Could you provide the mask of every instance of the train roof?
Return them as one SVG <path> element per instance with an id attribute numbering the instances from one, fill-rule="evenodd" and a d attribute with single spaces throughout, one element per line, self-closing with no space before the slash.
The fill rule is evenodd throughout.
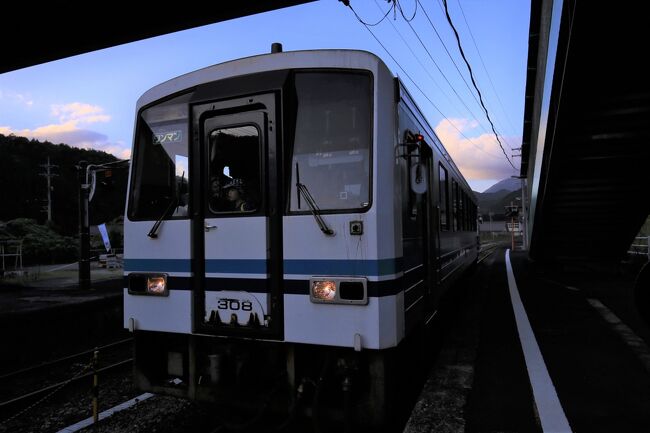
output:
<path id="1" fill-rule="evenodd" d="M 277 70 L 305 68 L 327 68 L 360 69 L 375 71 L 382 69 L 392 77 L 395 76 L 382 59 L 373 53 L 363 50 L 341 49 L 317 49 L 260 54 L 228 61 L 193 71 L 168 80 L 149 89 L 138 99 L 136 108 L 137 112 L 143 107 L 160 99 L 209 82 L 233 77 Z M 400 80 L 401 93 L 404 100 L 418 116 L 425 129 L 424 133 L 433 138 L 431 148 L 435 146 L 456 173 L 460 178 L 460 182 L 476 201 L 476 198 L 460 171 L 433 129 L 429 124 L 402 81 Z"/>
<path id="2" fill-rule="evenodd" d="M 206 67 L 171 79 L 153 87 L 144 93 L 137 101 L 137 110 L 157 100 L 193 87 L 213 81 L 244 75 L 277 70 L 303 68 L 341 68 L 377 70 L 381 68 L 393 75 L 383 61 L 376 55 L 367 51 L 343 49 L 321 49 L 317 50 L 290 51 L 264 54 L 241 58 Z"/>

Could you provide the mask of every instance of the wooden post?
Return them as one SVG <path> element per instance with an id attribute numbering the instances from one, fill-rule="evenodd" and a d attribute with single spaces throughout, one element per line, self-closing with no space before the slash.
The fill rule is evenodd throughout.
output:
<path id="1" fill-rule="evenodd" d="M 93 368 L 93 373 L 92 402 L 93 422 L 95 425 L 98 421 L 98 371 L 97 373 L 98 368 L 98 364 L 99 352 L 96 347 L 93 356 L 92 364 Z"/>

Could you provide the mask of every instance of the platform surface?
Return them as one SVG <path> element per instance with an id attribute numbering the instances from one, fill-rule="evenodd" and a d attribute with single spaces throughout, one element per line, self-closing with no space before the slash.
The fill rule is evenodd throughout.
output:
<path id="1" fill-rule="evenodd" d="M 502 247 L 480 265 L 476 275 L 470 277 L 460 312 L 406 427 L 405 432 L 551 432 L 562 431 L 585 432 L 650 432 L 650 331 L 635 310 L 632 298 L 633 278 L 629 275 L 601 272 L 597 269 L 550 271 L 528 261 L 524 252 L 509 253 L 512 271 L 509 276 L 506 251 Z"/>

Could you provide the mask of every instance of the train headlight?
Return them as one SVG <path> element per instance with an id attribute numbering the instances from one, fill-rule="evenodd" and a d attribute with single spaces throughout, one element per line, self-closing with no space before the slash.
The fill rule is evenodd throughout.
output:
<path id="1" fill-rule="evenodd" d="M 169 296 L 169 290 L 167 284 L 167 274 L 161 274 L 132 273 L 128 275 L 128 293 L 132 295 L 159 296 Z"/>
<path id="2" fill-rule="evenodd" d="M 148 276 L 147 279 L 147 283 L 146 290 L 148 294 L 155 295 L 166 295 L 167 293 L 166 280 L 166 276 Z"/>
<path id="3" fill-rule="evenodd" d="M 337 288 L 336 282 L 331 280 L 313 280 L 311 287 L 311 294 L 313 299 L 323 301 L 331 301 L 335 300 L 336 296 Z"/>
<path id="4" fill-rule="evenodd" d="M 342 304 L 353 305 L 368 305 L 367 279 L 364 277 L 312 277 L 310 280 L 310 300 L 314 303 Z"/>

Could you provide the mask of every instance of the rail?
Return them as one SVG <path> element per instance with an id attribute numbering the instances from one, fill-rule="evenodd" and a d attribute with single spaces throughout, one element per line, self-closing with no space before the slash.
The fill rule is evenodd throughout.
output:
<path id="1" fill-rule="evenodd" d="M 71 384 L 77 383 L 89 378 L 93 378 L 93 395 L 96 396 L 97 376 L 130 365 L 134 361 L 129 355 L 109 352 L 109 364 L 100 368 L 98 360 L 100 349 L 104 351 L 117 348 L 131 342 L 132 338 L 115 341 L 94 349 L 85 351 L 4 374 L 0 378 L 1 387 L 5 390 L 15 389 L 20 393 L 0 402 L 0 415 L 6 416 L 10 410 L 22 407 L 20 411 L 5 419 L 0 419 L 0 430 L 10 422 L 24 415 L 51 398 L 57 393 Z M 93 355 L 89 362 L 81 364 L 77 363 L 70 364 L 79 371 L 71 375 L 68 373 L 62 377 L 53 380 L 43 379 L 33 382 L 41 387 L 29 390 L 29 386 L 25 387 L 25 378 L 29 376 L 33 378 L 36 371 L 46 369 L 49 378 L 53 366 L 73 361 L 81 357 L 91 354 Z M 95 403 L 94 408 L 97 414 L 97 407 Z"/>
<path id="2" fill-rule="evenodd" d="M 626 252 L 629 254 L 638 256 L 642 255 L 646 256 L 650 262 L 650 236 L 642 236 L 640 237 L 635 237 L 634 243 L 630 247 L 630 249 Z M 637 243 L 640 241 L 645 241 L 645 244 L 641 243 Z"/>
<path id="3" fill-rule="evenodd" d="M 53 360 L 45 362 L 0 375 L 0 381 L 4 380 L 28 373 L 31 373 L 37 370 L 47 367 L 51 367 L 58 364 L 92 354 L 97 350 L 103 350 L 126 344 L 132 342 L 134 338 L 127 338 L 104 345 L 96 348 L 90 349 L 77 353 Z"/>
<path id="4" fill-rule="evenodd" d="M 495 252 L 500 245 L 505 245 L 501 242 L 491 242 L 493 243 L 481 244 L 481 248 L 478 259 L 477 260 L 477 264 L 482 262 Z"/>
<path id="5" fill-rule="evenodd" d="M 86 372 L 89 368 L 84 369 L 82 373 L 71 378 L 22 395 L 6 401 L 0 402 L 0 409 L 5 409 L 10 406 L 17 404 L 47 393 L 51 391 L 58 391 L 63 387 L 71 383 L 78 382 L 99 373 L 104 373 L 124 366 L 129 365 L 133 362 L 133 358 L 129 358 L 98 369 L 95 372 L 91 371 Z M 3 423 L 9 420 L 9 419 L 3 421 Z"/>

